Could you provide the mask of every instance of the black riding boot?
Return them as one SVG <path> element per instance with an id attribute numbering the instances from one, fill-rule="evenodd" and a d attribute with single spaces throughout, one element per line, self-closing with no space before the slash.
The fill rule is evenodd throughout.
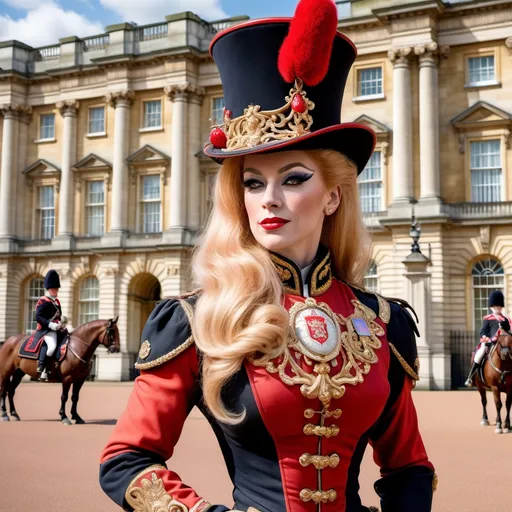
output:
<path id="1" fill-rule="evenodd" d="M 45 361 L 47 352 L 47 348 L 48 348 L 45 342 L 43 342 L 40 351 L 38 359 L 37 372 L 38 374 L 42 374 L 45 370 Z"/>
<path id="2" fill-rule="evenodd" d="M 465 383 L 466 387 L 472 387 L 472 383 L 473 377 L 476 372 L 480 366 L 480 364 L 473 361 L 469 374 L 468 378 Z"/>

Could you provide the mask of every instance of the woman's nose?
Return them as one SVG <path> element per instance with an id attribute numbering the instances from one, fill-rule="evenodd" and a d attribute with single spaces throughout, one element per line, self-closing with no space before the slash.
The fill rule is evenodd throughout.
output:
<path id="1" fill-rule="evenodd" d="M 270 184 L 266 187 L 264 195 L 262 199 L 262 206 L 267 209 L 276 208 L 282 207 L 283 202 L 281 193 L 278 187 Z"/>

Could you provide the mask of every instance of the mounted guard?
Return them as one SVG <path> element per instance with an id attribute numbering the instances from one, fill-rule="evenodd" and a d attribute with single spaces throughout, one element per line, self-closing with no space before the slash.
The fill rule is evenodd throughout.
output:
<path id="1" fill-rule="evenodd" d="M 475 374 L 481 367 L 487 355 L 499 336 L 500 323 L 507 321 L 511 323 L 510 319 L 503 314 L 504 304 L 504 297 L 502 291 L 495 290 L 490 293 L 488 301 L 488 305 L 492 312 L 491 314 L 484 316 L 482 327 L 480 333 L 480 342 L 476 350 L 468 378 L 465 384 L 468 388 L 473 385 L 473 378 Z"/>
<path id="2" fill-rule="evenodd" d="M 48 380 L 47 363 L 47 359 L 51 358 L 54 354 L 59 342 L 67 335 L 67 318 L 62 315 L 62 309 L 61 304 L 58 298 L 58 293 L 61 286 L 59 275 L 56 271 L 52 269 L 46 275 L 44 281 L 44 286 L 46 290 L 46 294 L 40 298 L 36 305 L 36 314 L 37 328 L 34 334 L 34 342 L 36 343 L 42 338 L 44 338 L 40 349 L 38 361 L 37 371 L 40 380 Z"/>

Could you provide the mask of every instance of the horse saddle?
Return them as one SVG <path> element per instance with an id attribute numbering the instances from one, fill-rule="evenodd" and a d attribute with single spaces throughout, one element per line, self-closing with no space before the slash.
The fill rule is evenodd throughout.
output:
<path id="1" fill-rule="evenodd" d="M 18 356 L 22 358 L 37 360 L 39 356 L 40 349 L 44 340 L 43 334 L 37 331 L 23 338 L 18 351 Z M 58 342 L 56 350 L 52 357 L 58 364 L 64 359 L 67 352 L 68 344 L 71 335 L 66 331 L 65 335 L 58 336 Z"/>

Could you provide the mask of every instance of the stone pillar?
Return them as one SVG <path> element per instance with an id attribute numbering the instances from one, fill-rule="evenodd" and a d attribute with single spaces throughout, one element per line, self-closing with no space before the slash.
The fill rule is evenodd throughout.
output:
<path id="1" fill-rule="evenodd" d="M 14 227 L 15 233 L 19 236 L 23 236 L 27 234 L 26 229 L 27 225 L 26 221 L 26 217 L 32 215 L 30 198 L 26 190 L 26 177 L 22 171 L 28 167 L 28 149 L 30 144 L 29 139 L 29 128 L 32 118 L 32 107 L 25 106 L 20 114 L 20 119 L 18 141 L 18 167 L 15 195 L 17 199 L 14 208 Z"/>
<path id="2" fill-rule="evenodd" d="M 165 86 L 165 93 L 169 99 L 173 102 L 173 109 L 171 139 L 171 169 L 170 192 L 170 207 L 169 230 L 165 237 L 169 243 L 184 243 L 184 239 L 186 232 L 187 198 L 186 190 L 187 184 L 187 123 L 188 99 L 191 86 L 189 83 L 182 83 Z"/>
<path id="3" fill-rule="evenodd" d="M 13 184 L 15 179 L 17 166 L 17 144 L 19 125 L 20 106 L 11 104 L 0 106 L 0 112 L 4 115 L 1 158 L 0 204 L 0 240 L 3 253 L 4 247 L 8 250 L 7 246 L 15 239 L 13 216 L 13 202 L 14 198 L 13 189 Z"/>
<path id="4" fill-rule="evenodd" d="M 412 142 L 412 110 L 410 61 L 412 54 L 412 47 L 389 49 L 388 56 L 394 66 L 393 77 L 393 204 L 408 205 L 413 197 L 413 165 Z"/>
<path id="5" fill-rule="evenodd" d="M 113 93 L 109 93 L 106 97 L 106 100 L 115 110 L 114 143 L 112 176 L 112 198 L 111 221 L 110 231 L 104 239 L 109 246 L 111 241 L 113 245 L 122 245 L 124 237 L 128 230 L 127 222 L 128 194 L 127 178 L 128 174 L 125 161 L 128 156 L 129 149 L 130 109 L 135 96 L 133 91 L 129 90 L 125 90 Z"/>
<path id="6" fill-rule="evenodd" d="M 196 88 L 193 92 L 191 90 L 190 97 L 188 123 L 188 171 L 189 169 L 187 189 L 188 194 L 187 201 L 187 225 L 190 230 L 194 231 L 198 231 L 200 227 L 201 195 L 201 187 L 200 164 L 199 159 L 196 155 L 201 151 L 203 142 L 201 138 L 201 106 L 205 93 L 204 88 Z"/>
<path id="7" fill-rule="evenodd" d="M 419 58 L 419 98 L 420 106 L 419 113 L 420 135 L 420 176 L 421 194 L 420 201 L 438 202 L 440 197 L 440 186 L 439 135 L 439 126 L 438 107 L 439 103 L 438 88 L 438 59 L 437 54 L 438 46 L 435 41 L 427 44 L 415 47 L 415 53 Z"/>
<path id="8" fill-rule="evenodd" d="M 58 245 L 69 243 L 73 235 L 73 197 L 74 199 L 72 166 L 76 163 L 76 151 L 77 137 L 76 139 L 77 112 L 79 105 L 78 101 L 74 100 L 65 100 L 56 104 L 64 121 L 61 166 L 61 171 L 59 201 L 58 230 L 58 236 L 55 242 Z"/>

